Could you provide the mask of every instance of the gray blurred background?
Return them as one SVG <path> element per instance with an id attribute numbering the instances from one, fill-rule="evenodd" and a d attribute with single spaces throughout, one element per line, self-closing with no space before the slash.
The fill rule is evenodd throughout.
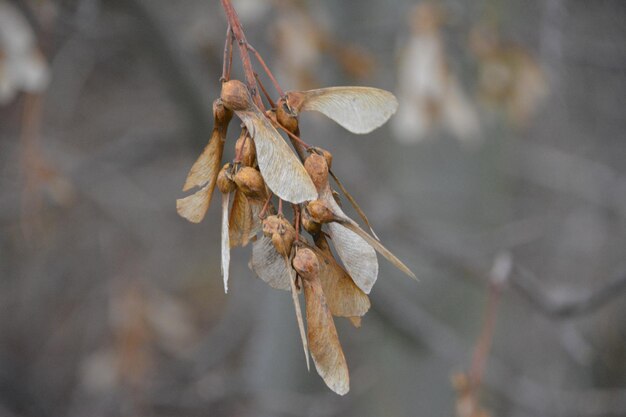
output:
<path id="1" fill-rule="evenodd" d="M 412 36 L 435 36 L 443 46 L 446 77 L 452 76 L 480 126 L 471 142 L 463 140 L 464 132 L 444 127 L 445 99 L 429 116 L 434 122 L 417 140 L 397 140 L 393 122 L 366 136 L 352 135 L 317 114 L 301 118 L 303 139 L 334 152 L 333 168 L 368 215 L 382 241 L 415 271 L 421 282 L 411 282 L 381 258 L 379 280 L 371 295 L 373 307 L 357 330 L 345 320 L 335 320 L 351 373 L 351 392 L 342 398 L 329 391 L 314 370 L 307 374 L 289 294 L 266 287 L 247 267 L 250 248 L 234 249 L 229 294 L 223 294 L 219 261 L 219 209 L 215 201 L 201 225 L 191 224 L 177 215 L 175 203 L 188 170 L 208 139 L 212 128 L 211 101 L 218 96 L 226 21 L 218 0 L 114 0 L 5 1 L 29 21 L 47 65 L 47 80 L 24 87 L 0 107 L 0 417 L 92 416 L 470 416 L 456 409 L 463 396 L 451 383 L 452 375 L 469 370 L 485 317 L 492 266 L 497 259 L 512 260 L 499 296 L 493 340 L 478 401 L 491 416 L 626 416 L 626 3 L 619 0 L 530 0 L 436 1 L 442 19 L 429 31 L 410 29 L 416 1 L 301 1 L 297 7 L 284 2 L 236 1 L 248 39 L 268 61 L 285 89 L 357 84 L 381 87 L 407 96 L 401 75 Z M 301 37 L 322 37 L 305 56 L 290 65 L 290 31 L 302 27 Z M 477 53 L 471 36 L 484 28 L 491 46 L 488 54 Z M 540 91 L 519 110 L 514 101 L 531 88 Z M 493 95 L 491 83 L 502 78 L 512 87 Z M 527 85 L 520 81 L 529 67 L 540 81 Z M 12 56 L 4 50 L 0 64 Z M 234 157 L 228 144 L 225 159 Z"/>

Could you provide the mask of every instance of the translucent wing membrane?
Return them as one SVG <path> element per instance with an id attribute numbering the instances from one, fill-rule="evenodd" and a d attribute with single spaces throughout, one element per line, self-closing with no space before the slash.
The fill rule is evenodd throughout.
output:
<path id="1" fill-rule="evenodd" d="M 349 390 L 349 376 L 347 364 L 338 337 L 337 332 L 318 277 L 314 277 L 310 279 L 303 279 L 306 304 L 307 332 L 309 348 L 317 371 L 330 389 L 340 395 L 346 394 Z"/>
<path id="2" fill-rule="evenodd" d="M 309 350 L 308 345 L 308 341 L 306 333 L 300 304 L 299 297 L 295 283 L 295 275 L 292 270 L 288 260 L 284 258 L 288 268 L 290 275 L 290 279 L 289 279 L 291 290 L 292 298 L 294 305 L 296 317 L 301 339 L 305 356 L 307 370 L 310 370 Z"/>
<path id="3" fill-rule="evenodd" d="M 252 244 L 252 257 L 250 264 L 251 269 L 256 273 L 258 277 L 273 288 L 289 291 L 291 290 L 290 277 L 290 268 L 288 269 L 283 257 L 277 252 L 272 242 L 271 238 L 263 236 Z"/>
<path id="4" fill-rule="evenodd" d="M 187 191 L 195 187 L 202 187 L 196 193 L 182 199 L 177 199 L 177 212 L 183 217 L 192 222 L 197 223 L 203 219 L 210 205 L 217 178 L 221 167 L 221 160 L 223 153 L 225 139 L 228 125 L 232 117 L 232 112 L 224 108 L 223 103 L 219 99 L 213 102 L 214 120 L 214 127 L 209 142 L 193 165 L 188 174 L 185 183 L 183 187 L 183 191 Z"/>
<path id="5" fill-rule="evenodd" d="M 366 87 L 330 87 L 302 92 L 303 96 L 301 107 L 296 108 L 300 111 L 319 111 L 349 131 L 358 134 L 366 134 L 381 126 L 394 114 L 398 106 L 397 100 L 392 93 L 381 89 Z"/>
<path id="6" fill-rule="evenodd" d="M 189 172 L 182 191 L 188 191 L 189 189 L 209 183 L 212 192 L 218 174 L 221 167 L 221 162 L 224 146 L 224 140 L 217 129 L 214 129 L 210 140 L 202 153 L 195 162 Z"/>
<path id="7" fill-rule="evenodd" d="M 377 240 L 368 234 L 356 224 L 353 220 L 347 218 L 341 222 L 342 225 L 362 238 L 397 268 L 413 279 L 417 280 L 417 278 L 413 272 L 392 253 Z"/>
<path id="8" fill-rule="evenodd" d="M 225 294 L 228 290 L 229 271 L 230 255 L 229 230 L 229 204 L 230 194 L 228 193 L 222 195 L 222 219 L 221 242 L 221 267 L 223 278 Z"/>
<path id="9" fill-rule="evenodd" d="M 320 271 L 319 275 L 322 287 L 326 300 L 331 312 L 334 316 L 349 317 L 362 316 L 370 309 L 370 301 L 367 295 L 356 285 L 348 274 L 335 260 L 324 236 L 320 235 L 316 241 L 317 247 L 315 251 L 319 261 L 320 267 Z"/>
<path id="10" fill-rule="evenodd" d="M 338 254 L 347 270 L 354 282 L 365 294 L 369 294 L 377 279 L 378 269 L 378 263 L 375 250 L 361 237 L 341 224 L 337 223 L 330 223 L 327 225 L 329 234 Z M 334 199 L 330 187 L 326 187 L 320 195 L 320 199 L 324 201 L 333 212 L 343 218 L 347 218 Z"/>
<path id="11" fill-rule="evenodd" d="M 210 202 L 210 184 L 207 184 L 197 192 L 184 198 L 176 200 L 176 205 L 178 214 L 193 223 L 198 223 L 202 221 L 208 209 Z"/>
<path id="12" fill-rule="evenodd" d="M 229 225 L 230 247 L 246 246 L 249 242 L 261 229 L 261 223 L 258 217 L 264 203 L 260 202 L 247 197 L 238 189 L 235 194 L 229 220 Z"/>
<path id="13" fill-rule="evenodd" d="M 294 203 L 299 203 L 309 200 L 313 200 L 318 196 L 313 184 L 306 171 L 291 149 L 272 125 L 256 106 L 252 105 L 251 110 L 235 112 L 245 124 L 255 143 L 258 164 L 262 175 L 267 185 L 273 193 L 282 199 Z"/>

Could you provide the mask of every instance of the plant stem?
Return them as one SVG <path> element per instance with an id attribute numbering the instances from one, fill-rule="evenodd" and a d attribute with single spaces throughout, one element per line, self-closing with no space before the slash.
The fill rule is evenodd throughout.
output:
<path id="1" fill-rule="evenodd" d="M 237 14 L 232 5 L 230 0 L 221 0 L 221 2 L 229 23 L 232 29 L 233 34 L 238 46 L 242 62 L 245 77 L 253 99 L 256 105 L 263 110 L 264 108 L 258 89 L 254 73 L 249 54 L 247 41 Z"/>
<path id="2" fill-rule="evenodd" d="M 230 76 L 232 65 L 233 45 L 233 35 L 230 23 L 228 24 L 226 34 L 226 38 L 224 48 L 223 64 L 223 68 L 221 80 L 223 82 L 230 80 Z"/>
<path id="3" fill-rule="evenodd" d="M 266 64 L 264 60 L 256 49 L 249 44 L 247 44 L 247 48 L 252 51 L 255 56 L 272 82 L 274 86 L 280 97 L 284 97 L 284 93 L 278 82 L 271 71 Z"/>

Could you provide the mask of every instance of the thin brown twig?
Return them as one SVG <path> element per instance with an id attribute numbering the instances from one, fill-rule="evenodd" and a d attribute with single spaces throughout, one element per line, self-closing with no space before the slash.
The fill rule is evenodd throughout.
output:
<path id="1" fill-rule="evenodd" d="M 233 35 L 238 45 L 245 77 L 252 96 L 255 103 L 262 111 L 264 108 L 258 89 L 254 72 L 248 51 L 247 45 L 248 45 L 242 26 L 237 14 L 232 5 L 230 0 L 221 0 L 222 5 L 232 30 Z"/>
<path id="2" fill-rule="evenodd" d="M 280 86 L 278 82 L 271 71 L 266 64 L 262 57 L 256 49 L 251 45 L 247 42 L 247 47 L 255 56 L 272 82 L 276 90 L 281 97 L 284 96 L 284 92 Z"/>
<path id="3" fill-rule="evenodd" d="M 273 195 L 271 191 L 268 194 L 268 196 L 266 201 L 261 211 L 258 215 L 259 219 L 263 220 L 265 218 L 265 214 L 268 209 Z"/>
<path id="4" fill-rule="evenodd" d="M 271 108 L 275 108 L 276 106 L 275 102 L 271 99 L 271 97 L 260 79 L 257 73 L 255 73 L 255 76 L 256 80 L 269 104 L 270 104 Z"/>
<path id="5" fill-rule="evenodd" d="M 501 297 L 501 291 L 498 285 L 490 283 L 488 290 L 488 296 L 481 333 L 476 344 L 472 359 L 469 375 L 472 390 L 477 391 L 481 385 L 486 362 L 492 345 L 495 326 L 499 304 Z"/>
<path id="6" fill-rule="evenodd" d="M 308 149 L 312 148 L 312 146 L 303 141 L 303 140 L 293 133 L 291 132 L 279 123 L 276 124 L 292 138 L 308 150 Z"/>
<path id="7" fill-rule="evenodd" d="M 223 67 L 222 76 L 220 79 L 221 82 L 229 81 L 232 65 L 232 58 L 233 54 L 232 52 L 233 34 L 232 29 L 230 24 L 228 24 L 226 34 L 223 57 Z"/>
<path id="8" fill-rule="evenodd" d="M 469 374 L 470 382 L 470 387 L 475 393 L 481 385 L 486 363 L 488 357 L 492 346 L 499 305 L 501 298 L 502 288 L 504 284 L 509 278 L 512 271 L 512 258 L 509 252 L 505 252 L 500 254 L 496 257 L 491 271 L 489 275 L 489 290 L 487 303 L 485 311 L 483 326 L 481 333 L 476 345 Z"/>
<path id="9" fill-rule="evenodd" d="M 295 240 L 296 242 L 299 241 L 300 235 L 300 207 L 297 203 L 292 205 L 294 211 L 295 217 L 295 231 L 296 235 Z"/>

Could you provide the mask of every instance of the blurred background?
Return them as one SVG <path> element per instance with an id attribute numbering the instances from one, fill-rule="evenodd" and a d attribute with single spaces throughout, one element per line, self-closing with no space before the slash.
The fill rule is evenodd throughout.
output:
<path id="1" fill-rule="evenodd" d="M 249 247 L 233 251 L 230 294 L 223 294 L 219 261 L 219 209 L 215 201 L 201 225 L 190 224 L 176 214 L 176 203 L 189 168 L 209 138 L 212 127 L 211 101 L 218 95 L 226 20 L 218 0 L 0 0 L 0 417 L 91 416 L 626 416 L 626 2 L 569 0 L 309 1 L 233 0 L 250 41 L 265 58 L 285 90 L 337 85 L 371 85 L 396 92 L 401 108 L 389 123 L 368 136 L 353 136 L 324 118 L 307 114 L 300 120 L 304 140 L 334 152 L 333 168 L 368 215 L 382 241 L 415 271 L 421 282 L 410 282 L 381 258 L 379 281 L 371 293 L 372 307 L 358 330 L 342 319 L 335 319 L 351 373 L 351 392 L 342 398 L 329 391 L 315 372 L 306 372 L 289 293 L 270 289 L 248 269 Z M 483 382 L 467 388 L 472 374 Z"/>

